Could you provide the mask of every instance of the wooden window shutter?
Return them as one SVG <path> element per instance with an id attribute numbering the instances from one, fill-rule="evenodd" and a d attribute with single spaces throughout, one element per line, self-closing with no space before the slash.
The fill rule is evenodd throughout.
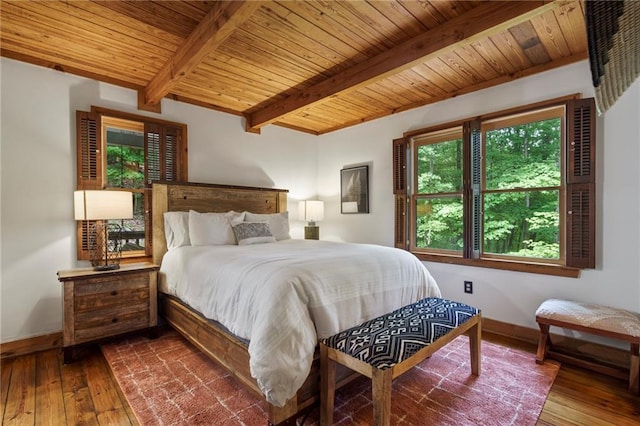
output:
<path id="1" fill-rule="evenodd" d="M 77 139 L 76 143 L 77 155 L 77 189 L 82 190 L 103 189 L 104 185 L 104 177 L 102 153 L 103 153 L 101 126 L 101 118 L 100 114 L 81 111 L 76 111 L 76 121 Z M 77 254 L 78 260 L 89 260 L 89 231 L 95 221 L 77 221 Z"/>
<path id="2" fill-rule="evenodd" d="M 395 197 L 395 247 L 403 249 L 408 249 L 408 241 L 407 188 L 407 155 L 408 141 L 404 138 L 393 140 L 393 189 Z"/>
<path id="3" fill-rule="evenodd" d="M 567 245 L 566 262 L 567 266 L 579 268 L 595 268 L 595 124 L 596 114 L 594 98 L 569 101 L 567 111 L 568 131 L 567 148 Z"/>
<path id="4" fill-rule="evenodd" d="M 151 187 L 154 181 L 187 181 L 186 164 L 186 149 L 183 142 L 183 128 L 167 126 L 155 123 L 145 123 L 145 155 L 146 159 L 145 176 L 145 187 L 150 190 L 145 191 L 145 205 L 151 206 Z M 145 227 L 145 239 L 149 242 L 146 246 L 148 255 L 152 255 L 153 239 L 153 228 L 152 217 L 147 209 L 146 216 L 146 222 L 149 226 Z"/>

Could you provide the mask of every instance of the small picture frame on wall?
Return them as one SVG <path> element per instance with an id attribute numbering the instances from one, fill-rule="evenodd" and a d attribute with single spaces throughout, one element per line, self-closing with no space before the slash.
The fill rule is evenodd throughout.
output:
<path id="1" fill-rule="evenodd" d="M 341 214 L 369 213 L 368 165 L 346 168 L 341 170 Z"/>

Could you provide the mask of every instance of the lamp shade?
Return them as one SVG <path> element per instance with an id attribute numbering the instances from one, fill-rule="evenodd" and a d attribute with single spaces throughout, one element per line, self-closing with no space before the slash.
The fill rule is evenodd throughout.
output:
<path id="1" fill-rule="evenodd" d="M 311 222 L 320 221 L 324 219 L 324 202 L 315 200 L 309 200 L 305 201 L 301 201 L 299 204 L 299 218 L 306 221 Z"/>
<path id="2" fill-rule="evenodd" d="M 128 191 L 88 190 L 82 190 L 78 191 L 74 191 L 74 211 L 76 220 L 97 220 L 120 219 L 129 219 L 133 217 L 133 200 L 132 193 Z"/>

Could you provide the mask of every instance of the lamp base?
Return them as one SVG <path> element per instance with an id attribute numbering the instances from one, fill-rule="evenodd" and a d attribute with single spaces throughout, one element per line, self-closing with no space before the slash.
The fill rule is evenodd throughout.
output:
<path id="1" fill-rule="evenodd" d="M 91 263 L 94 270 L 99 271 L 115 270 L 119 268 L 121 253 L 121 229 L 118 224 L 108 223 L 105 221 L 97 221 L 91 228 L 89 243 L 89 251 Z"/>
<path id="2" fill-rule="evenodd" d="M 305 226 L 305 239 L 319 240 L 319 226 Z"/>
<path id="3" fill-rule="evenodd" d="M 111 263 L 112 264 L 94 266 L 93 270 L 97 271 L 101 271 L 116 270 L 120 268 L 120 266 L 119 264 Z"/>

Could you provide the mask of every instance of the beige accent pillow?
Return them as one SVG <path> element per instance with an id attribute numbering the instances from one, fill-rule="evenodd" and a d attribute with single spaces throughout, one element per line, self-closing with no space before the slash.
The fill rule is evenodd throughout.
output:
<path id="1" fill-rule="evenodd" d="M 224 213 L 200 213 L 191 209 L 189 212 L 189 236 L 192 246 L 215 245 L 236 245 L 237 243 L 232 227 L 232 224 L 244 221 L 244 213 L 240 213 L 232 211 Z"/>

